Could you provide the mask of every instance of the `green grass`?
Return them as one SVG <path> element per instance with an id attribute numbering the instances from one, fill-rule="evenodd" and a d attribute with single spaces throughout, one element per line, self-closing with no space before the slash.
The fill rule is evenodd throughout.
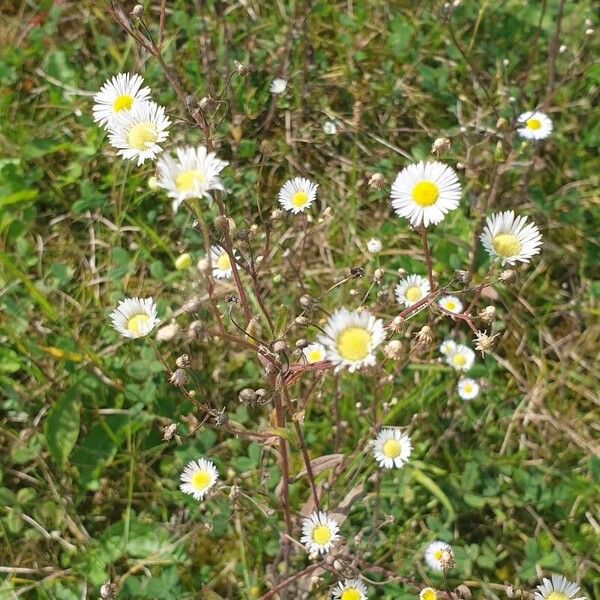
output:
<path id="1" fill-rule="evenodd" d="M 322 310 L 363 305 L 387 321 L 399 313 L 393 295 L 399 269 L 426 274 L 419 234 L 391 212 L 388 189 L 397 172 L 411 160 L 427 159 L 435 137 L 448 136 L 453 146 L 440 159 L 456 166 L 463 185 L 462 204 L 429 234 L 434 269 L 442 285 L 473 261 L 475 285 L 484 280 L 490 259 L 473 241 L 483 214 L 511 208 L 534 219 L 544 235 L 543 253 L 517 271 L 516 282 L 489 287 L 475 312 L 491 303 L 497 308 L 495 355 L 478 358 L 471 374 L 484 382 L 481 397 L 466 404 L 455 395 L 455 376 L 439 362 L 437 347 L 448 334 L 471 344 L 468 326 L 425 311 L 407 321 L 395 338 L 403 342 L 406 354 L 362 374 L 306 374 L 289 389 L 294 402 L 312 390 L 301 425 L 310 458 L 342 454 L 315 476 L 324 508 L 348 514 L 342 526 L 348 575 L 357 570 L 372 581 L 370 599 L 414 599 L 425 584 L 451 590 L 465 582 L 476 597 L 504 598 L 504 584 L 530 591 L 549 572 L 579 581 L 590 598 L 600 597 L 598 412 L 599 172 L 598 34 L 585 35 L 585 18 L 595 19 L 592 1 L 566 2 L 557 38 L 558 1 L 463 2 L 447 24 L 442 2 L 316 1 L 310 7 L 295 1 L 229 3 L 168 1 L 163 53 L 189 94 L 224 98 L 208 113 L 218 156 L 231 163 L 223 173 L 225 207 L 237 226 L 233 242 L 244 256 L 264 254 L 266 223 L 284 179 L 301 174 L 319 183 L 319 199 L 308 220 L 286 216 L 271 223 L 271 245 L 260 278 L 261 295 L 275 323 L 275 335 L 260 317 L 251 332 L 270 343 L 282 335 L 292 348 L 299 338 L 315 339 L 318 330 L 293 324 L 303 294 L 319 297 Z M 215 337 L 205 278 L 195 269 L 176 271 L 174 258 L 188 251 L 196 263 L 204 254 L 203 239 L 185 205 L 174 215 L 164 194 L 147 187 L 154 166 L 138 167 L 117 157 L 91 116 L 91 96 L 113 73 L 139 71 L 172 118 L 169 144 L 204 142 L 156 63 L 116 26 L 101 3 L 17 1 L 5 5 L 0 20 L 0 580 L 0 598 L 71 599 L 96 596 L 109 578 L 120 586 L 119 598 L 257 598 L 310 564 L 305 552 L 290 544 L 287 562 L 280 549 L 284 522 L 278 434 L 290 440 L 290 504 L 296 540 L 312 496 L 294 428 L 277 429 L 272 402 L 246 408 L 237 397 L 243 388 L 272 390 L 255 353 Z M 109 326 L 108 314 L 122 297 L 155 296 L 163 322 L 174 320 L 182 327 L 178 341 L 158 343 L 159 359 L 148 339 L 125 341 Z M 366 445 L 379 424 L 409 426 L 415 452 L 407 468 L 379 474 Z M 216 463 L 224 485 L 201 505 L 178 491 L 179 475 L 187 461 L 205 455 Z M 516 115 L 542 105 L 554 122 L 554 135 L 540 145 L 523 144 L 512 132 Z M 430 539 L 448 540 L 456 551 L 456 566 L 443 581 L 424 568 L 420 553 Z M 339 577 L 325 570 L 308 596 L 310 575 L 289 585 L 280 598 L 325 597 Z M 272 435 L 266 442 L 237 437 L 211 419 L 202 424 L 194 398 L 229 416 L 229 426 Z M 225 300 L 236 288 L 227 282 L 215 292 L 228 334 L 237 335 L 244 314 Z M 190 398 L 169 383 L 166 371 L 183 352 L 191 356 Z M 267 126 L 272 78 L 281 74 L 290 81 Z M 411 341 L 429 319 L 434 340 L 408 358 Z M 145 22 L 156 38 L 160 2 L 146 3 Z M 217 205 L 200 204 L 215 242 Z M 236 60 L 248 67 L 248 74 L 223 85 Z M 381 238 L 384 250 L 374 258 L 365 249 L 370 237 Z M 178 310 L 197 295 L 202 301 L 194 313 Z M 378 171 L 387 187 L 373 190 L 367 183 Z M 323 134 L 324 120 L 337 122 L 337 136 Z M 162 428 L 176 423 L 176 437 L 164 442 Z M 252 312 L 262 314 L 246 276 Z M 365 269 L 364 278 L 348 278 L 353 266 Z M 383 269 L 383 282 L 372 286 L 375 269 Z M 325 313 L 316 310 L 308 315 L 318 324 Z M 201 335 L 193 336 L 192 322 L 201 321 Z"/>

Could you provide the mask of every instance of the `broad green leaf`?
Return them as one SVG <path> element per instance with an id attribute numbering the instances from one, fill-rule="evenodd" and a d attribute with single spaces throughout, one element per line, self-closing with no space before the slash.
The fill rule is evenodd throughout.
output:
<path id="1" fill-rule="evenodd" d="M 62 467 L 66 462 L 77 440 L 79 434 L 80 416 L 80 403 L 77 392 L 77 388 L 72 388 L 63 394 L 50 410 L 45 422 L 45 435 L 48 448 L 52 457 L 57 464 Z"/>

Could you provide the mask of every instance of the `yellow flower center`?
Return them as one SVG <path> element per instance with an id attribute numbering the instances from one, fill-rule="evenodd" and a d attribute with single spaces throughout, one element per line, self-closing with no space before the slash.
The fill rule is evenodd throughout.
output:
<path id="1" fill-rule="evenodd" d="M 292 195 L 291 201 L 292 205 L 297 208 L 302 208 L 308 203 L 309 197 L 307 193 L 303 191 L 298 191 Z"/>
<path id="2" fill-rule="evenodd" d="M 412 286 L 406 290 L 405 295 L 406 299 L 410 301 L 410 302 L 414 302 L 418 301 L 421 297 L 421 289 L 417 286 Z"/>
<path id="3" fill-rule="evenodd" d="M 228 255 L 224 253 L 217 259 L 217 267 L 221 270 L 226 271 L 224 270 L 229 270 L 231 267 L 231 263 L 230 259 Z"/>
<path id="4" fill-rule="evenodd" d="M 141 329 L 150 319 L 149 315 L 141 313 L 130 318 L 127 324 L 127 329 L 135 335 L 140 335 Z"/>
<path id="5" fill-rule="evenodd" d="M 412 197 L 415 203 L 422 207 L 430 206 L 436 202 L 439 196 L 439 189 L 437 185 L 431 181 L 423 180 L 414 185 L 412 192 Z"/>
<path id="6" fill-rule="evenodd" d="M 432 589 L 428 589 L 422 594 L 421 599 L 422 600 L 437 600 L 437 595 L 436 591 Z"/>
<path id="7" fill-rule="evenodd" d="M 456 305 L 455 302 L 451 301 L 447 301 L 445 306 L 446 310 L 450 311 L 454 311 L 456 309 Z"/>
<path id="8" fill-rule="evenodd" d="M 535 118 L 531 118 L 526 121 L 526 128 L 527 128 L 531 130 L 536 130 L 540 129 L 542 124 L 540 120 Z"/>
<path id="9" fill-rule="evenodd" d="M 205 489 L 209 485 L 211 481 L 211 475 L 206 471 L 199 471 L 193 474 L 191 481 L 191 484 L 196 490 L 201 491 Z"/>
<path id="10" fill-rule="evenodd" d="M 318 362 L 323 359 L 322 358 L 322 352 L 319 350 L 313 350 L 308 353 L 307 360 L 307 362 L 311 364 L 314 363 Z"/>
<path id="11" fill-rule="evenodd" d="M 443 550 L 439 549 L 433 553 L 433 556 L 436 561 L 442 560 L 441 559 L 443 554 Z"/>
<path id="12" fill-rule="evenodd" d="M 360 600 L 361 596 L 359 591 L 355 588 L 346 588 L 342 593 L 340 597 L 340 600 Z"/>
<path id="13" fill-rule="evenodd" d="M 457 367 L 461 367 L 465 365 L 467 361 L 466 362 L 466 357 L 462 354 L 455 354 L 452 359 L 453 365 Z"/>
<path id="14" fill-rule="evenodd" d="M 561 592 L 553 591 L 547 596 L 546 600 L 568 600 L 568 596 L 565 593 Z"/>
<path id="15" fill-rule="evenodd" d="M 360 327 L 347 327 L 339 336 L 337 340 L 337 348 L 339 353 L 344 360 L 355 361 L 363 360 L 369 353 L 369 346 L 371 339 L 371 335 L 368 330 Z"/>
<path id="16" fill-rule="evenodd" d="M 177 175 L 175 179 L 175 186 L 178 191 L 183 192 L 187 192 L 191 191 L 195 188 L 197 183 L 202 185 L 205 181 L 205 177 L 200 171 L 196 170 L 187 170 L 189 171 L 184 171 Z"/>
<path id="17" fill-rule="evenodd" d="M 495 251 L 502 257 L 508 257 L 517 255 L 521 249 L 521 244 L 516 236 L 512 234 L 497 234 L 492 241 L 492 245 Z"/>
<path id="18" fill-rule="evenodd" d="M 383 445 L 382 450 L 384 455 L 388 458 L 394 459 L 400 455 L 401 451 L 401 446 L 399 442 L 395 439 L 388 439 Z"/>
<path id="19" fill-rule="evenodd" d="M 332 536 L 329 527 L 324 525 L 320 525 L 314 528 L 312 536 L 313 540 L 316 544 L 323 545 L 327 544 L 331 539 Z"/>
<path id="20" fill-rule="evenodd" d="M 150 122 L 140 122 L 132 126 L 128 134 L 128 142 L 130 147 L 140 151 L 146 150 L 148 146 L 156 142 L 158 137 L 158 133 L 154 124 Z"/>
<path id="21" fill-rule="evenodd" d="M 469 393 L 471 393 L 473 390 L 473 386 L 470 384 L 465 384 L 463 388 L 464 392 Z"/>
<path id="22" fill-rule="evenodd" d="M 114 112 L 120 112 L 124 110 L 130 110 L 133 104 L 134 98 L 129 95 L 121 95 L 116 98 L 113 103 L 113 108 Z"/>

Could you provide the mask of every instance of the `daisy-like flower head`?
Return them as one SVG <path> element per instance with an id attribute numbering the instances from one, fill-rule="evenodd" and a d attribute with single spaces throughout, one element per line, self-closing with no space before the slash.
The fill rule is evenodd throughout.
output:
<path id="1" fill-rule="evenodd" d="M 324 345 L 320 343 L 312 343 L 307 346 L 303 349 L 303 353 L 306 360 L 308 364 L 313 364 L 325 360 L 326 356 L 326 349 Z"/>
<path id="2" fill-rule="evenodd" d="M 398 303 L 407 307 L 414 304 L 426 296 L 430 291 L 430 286 L 427 279 L 418 275 L 410 275 L 403 279 L 402 279 L 395 289 L 395 293 Z"/>
<path id="3" fill-rule="evenodd" d="M 367 600 L 367 588 L 363 582 L 357 579 L 345 579 L 344 581 L 337 584 L 332 591 L 332 597 L 337 600 Z"/>
<path id="4" fill-rule="evenodd" d="M 330 551 L 335 542 L 339 539 L 339 526 L 333 518 L 329 517 L 327 513 L 323 512 L 313 512 L 311 515 L 303 520 L 301 541 L 306 547 L 310 554 L 324 554 Z"/>
<path id="5" fill-rule="evenodd" d="M 452 168 L 437 161 L 421 162 L 405 167 L 397 176 L 391 188 L 392 205 L 397 215 L 408 219 L 413 226 L 437 224 L 443 220 L 446 213 L 458 207 L 461 194 L 461 186 L 457 175 Z"/>
<path id="6" fill-rule="evenodd" d="M 461 344 L 457 345 L 446 353 L 446 362 L 457 371 L 466 371 L 470 369 L 475 359 L 475 354 L 472 349 L 465 345 Z"/>
<path id="7" fill-rule="evenodd" d="M 541 140 L 547 138 L 551 133 L 553 129 L 553 125 L 551 119 L 544 113 L 537 111 L 530 111 L 521 114 L 518 118 L 518 122 L 523 126 L 517 129 L 518 134 L 522 137 L 531 140 Z"/>
<path id="8" fill-rule="evenodd" d="M 376 460 L 380 467 L 390 469 L 394 467 L 401 468 L 407 463 L 412 451 L 411 439 L 397 427 L 388 427 L 382 429 L 373 443 L 373 453 Z"/>
<path id="9" fill-rule="evenodd" d="M 357 312 L 343 308 L 334 312 L 329 318 L 324 328 L 324 335 L 319 336 L 319 340 L 326 348 L 326 358 L 336 365 L 336 371 L 346 366 L 351 373 L 365 365 L 374 365 L 376 360 L 375 349 L 385 338 L 385 333 L 383 321 L 374 317 L 367 311 Z"/>
<path id="10" fill-rule="evenodd" d="M 541 235 L 536 225 L 532 223 L 527 224 L 527 218 L 523 216 L 516 217 L 513 210 L 494 214 L 486 218 L 486 223 L 480 238 L 485 249 L 492 258 L 500 258 L 502 265 L 507 263 L 513 266 L 517 261 L 528 263 L 531 257 L 539 253 L 542 242 Z"/>
<path id="11" fill-rule="evenodd" d="M 537 586 L 537 590 L 534 594 L 535 600 L 585 600 L 585 596 L 577 596 L 580 591 L 580 586 L 575 583 L 569 581 L 561 575 L 552 575 L 550 579 L 544 578 L 542 584 Z"/>
<path id="12" fill-rule="evenodd" d="M 117 307 L 110 315 L 113 328 L 117 330 L 123 336 L 129 338 L 139 338 L 148 335 L 156 325 L 160 323 L 157 314 L 156 306 L 152 298 L 143 299 L 136 297 L 124 299 L 120 301 Z"/>
<path id="13" fill-rule="evenodd" d="M 109 141 L 112 146 L 118 149 L 118 154 L 128 160 L 137 160 L 137 166 L 141 165 L 148 159 L 154 159 L 162 150 L 160 144 L 166 140 L 168 136 L 167 129 L 171 123 L 165 113 L 165 109 L 153 102 L 143 102 L 138 104 L 130 111 L 118 116 L 111 122 L 109 130 Z"/>
<path id="14" fill-rule="evenodd" d="M 441 297 L 439 301 L 439 305 L 444 309 L 449 312 L 456 314 L 462 313 L 463 305 L 461 301 L 456 296 L 450 295 Z"/>
<path id="15" fill-rule="evenodd" d="M 107 129 L 116 116 L 121 115 L 130 111 L 143 102 L 149 101 L 151 92 L 150 88 L 146 87 L 142 87 L 143 81 L 142 76 L 135 74 L 133 75 L 121 73 L 106 81 L 101 88 L 94 96 L 93 117 L 94 121 L 105 127 Z"/>
<path id="16" fill-rule="evenodd" d="M 192 495 L 195 499 L 200 501 L 215 484 L 218 479 L 218 473 L 213 461 L 202 458 L 196 461 L 191 461 L 185 468 L 180 477 L 181 481 L 180 487 L 181 491 L 187 494 Z"/>
<path id="17" fill-rule="evenodd" d="M 457 344 L 452 340 L 444 340 L 440 346 L 439 349 L 442 354 L 447 355 L 452 352 L 456 350 Z"/>
<path id="18" fill-rule="evenodd" d="M 192 198 L 209 197 L 208 191 L 215 189 L 222 190 L 223 188 L 219 176 L 220 171 L 229 163 L 217 158 L 215 153 L 207 151 L 206 147 L 200 146 L 196 148 L 189 146 L 176 149 L 177 158 L 175 159 L 168 155 L 162 155 L 157 164 L 158 180 L 158 186 L 166 190 L 169 197 L 173 199 L 173 208 L 175 212 L 183 201 Z"/>
<path id="19" fill-rule="evenodd" d="M 232 269 L 231 260 L 225 249 L 217 245 L 211 246 L 211 253 L 212 273 L 215 278 L 222 279 L 226 279 L 232 277 Z M 235 260 L 239 257 L 234 249 L 233 253 Z"/>
<path id="20" fill-rule="evenodd" d="M 451 547 L 447 543 L 440 541 L 432 541 L 426 548 L 424 554 L 424 558 L 427 565 L 434 571 L 444 571 L 444 564 L 448 562 L 445 558 L 449 555 L 452 560 L 453 556 L 453 552 Z"/>
<path id="21" fill-rule="evenodd" d="M 279 202 L 284 209 L 295 214 L 303 212 L 315 201 L 318 185 L 305 178 L 298 177 L 287 181 L 282 187 L 279 193 L 278 198 Z"/>
<path id="22" fill-rule="evenodd" d="M 479 393 L 480 387 L 478 383 L 474 379 L 468 378 L 462 378 L 458 381 L 457 388 L 459 397 L 463 400 L 471 400 L 477 397 Z"/>
<path id="23" fill-rule="evenodd" d="M 277 78 L 272 81 L 270 88 L 270 92 L 277 95 L 282 94 L 286 91 L 287 85 L 287 80 L 281 78 Z"/>
<path id="24" fill-rule="evenodd" d="M 437 600 L 438 596 L 437 590 L 434 590 L 436 589 L 429 587 L 425 587 L 427 588 L 423 588 L 419 594 L 419 600 Z"/>

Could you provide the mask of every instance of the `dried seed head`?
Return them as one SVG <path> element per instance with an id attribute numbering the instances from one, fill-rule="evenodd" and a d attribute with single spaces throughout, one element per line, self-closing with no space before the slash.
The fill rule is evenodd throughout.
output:
<path id="1" fill-rule="evenodd" d="M 180 387 L 185 386 L 188 380 L 187 373 L 184 369 L 178 367 L 173 373 L 170 378 L 170 382 L 174 385 Z"/>
<path id="2" fill-rule="evenodd" d="M 483 355 L 490 352 L 493 348 L 495 338 L 500 334 L 495 334 L 492 336 L 488 336 L 486 332 L 477 332 L 475 340 L 475 349 Z"/>
<path id="3" fill-rule="evenodd" d="M 449 139 L 445 137 L 440 137 L 435 139 L 432 145 L 431 149 L 431 153 L 435 155 L 439 158 L 443 154 L 448 152 L 451 148 L 451 143 Z"/>
<path id="4" fill-rule="evenodd" d="M 373 280 L 376 283 L 380 283 L 383 277 L 384 271 L 383 273 L 383 269 L 379 268 L 377 268 L 374 273 Z"/>
<path id="5" fill-rule="evenodd" d="M 382 249 L 382 242 L 378 239 L 375 238 L 371 238 L 367 243 L 367 249 L 370 253 L 374 254 L 379 253 Z"/>
<path id="6" fill-rule="evenodd" d="M 465 285 L 467 285 L 470 281 L 471 280 L 471 276 L 468 271 L 460 269 L 456 269 L 454 273 L 456 280 Z"/>
<path id="7" fill-rule="evenodd" d="M 295 344 L 296 348 L 301 349 L 302 349 L 309 345 L 309 344 L 308 340 L 304 339 L 298 339 Z"/>
<path id="8" fill-rule="evenodd" d="M 399 316 L 394 317 L 394 318 L 391 323 L 391 328 L 394 332 L 398 332 L 401 328 L 404 321 L 403 317 Z"/>
<path id="9" fill-rule="evenodd" d="M 480 319 L 485 323 L 490 323 L 495 319 L 496 310 L 494 306 L 491 305 L 486 307 L 478 314 L 478 318 Z"/>
<path id="10" fill-rule="evenodd" d="M 442 551 L 442 555 L 440 559 L 440 564 L 443 570 L 446 571 L 451 569 L 455 566 L 454 555 L 452 548 L 447 547 Z"/>
<path id="11" fill-rule="evenodd" d="M 190 358 L 188 354 L 182 354 L 176 359 L 176 363 L 177 367 L 182 368 L 186 368 L 190 367 L 191 363 L 191 362 Z"/>
<path id="12" fill-rule="evenodd" d="M 505 269 L 507 270 L 502 271 L 499 276 L 499 280 L 504 283 L 510 283 L 515 280 L 516 276 L 516 272 L 510 269 Z"/>
<path id="13" fill-rule="evenodd" d="M 307 318 L 301 315 L 295 318 L 295 323 L 300 326 L 304 326 L 308 325 L 309 321 Z"/>
<path id="14" fill-rule="evenodd" d="M 100 589 L 100 595 L 103 600 L 112 600 L 115 596 L 117 592 L 117 586 L 109 580 L 102 585 Z"/>
<path id="15" fill-rule="evenodd" d="M 270 156 L 272 154 L 273 150 L 272 144 L 267 140 L 263 140 L 260 145 L 260 151 L 263 156 L 266 157 Z"/>
<path id="16" fill-rule="evenodd" d="M 225 408 L 223 408 L 218 414 L 213 417 L 213 422 L 218 426 L 224 426 L 228 424 L 229 418 L 228 414 L 225 412 Z"/>
<path id="17" fill-rule="evenodd" d="M 217 230 L 223 233 L 230 231 L 230 220 L 226 216 L 222 215 L 218 215 L 214 220 L 214 225 Z"/>
<path id="18" fill-rule="evenodd" d="M 200 101 L 198 105 L 201 110 L 205 111 L 210 108 L 210 107 L 213 102 L 212 98 L 209 96 L 204 96 Z"/>
<path id="19" fill-rule="evenodd" d="M 235 69 L 239 76 L 245 76 L 248 72 L 248 68 L 237 60 L 234 60 Z"/>
<path id="20" fill-rule="evenodd" d="M 166 342 L 175 340 L 180 334 L 180 329 L 179 325 L 175 323 L 170 324 L 166 325 L 159 329 L 156 335 L 156 341 Z"/>
<path id="21" fill-rule="evenodd" d="M 283 210 L 277 208 L 271 211 L 271 220 L 275 221 L 281 219 L 284 215 L 285 214 Z"/>
<path id="22" fill-rule="evenodd" d="M 300 304 L 305 308 L 307 308 L 312 307 L 315 301 L 312 297 L 306 294 L 303 294 L 300 299 Z"/>
<path id="23" fill-rule="evenodd" d="M 465 585 L 463 584 L 458 586 L 455 590 L 455 594 L 460 598 L 464 600 L 471 600 L 472 598 L 472 594 L 470 589 Z"/>
<path id="24" fill-rule="evenodd" d="M 364 275 L 364 268 L 356 266 L 350 268 L 350 273 L 352 277 L 357 278 L 362 278 Z"/>
<path id="25" fill-rule="evenodd" d="M 133 8 L 130 13 L 130 18 L 133 20 L 140 18 L 143 15 L 144 9 L 143 5 L 139 4 L 136 4 Z"/>
<path id="26" fill-rule="evenodd" d="M 163 428 L 163 435 L 162 437 L 163 441 L 167 441 L 171 440 L 176 431 L 177 425 L 175 422 L 164 427 Z"/>
<path id="27" fill-rule="evenodd" d="M 246 404 L 252 404 L 256 401 L 257 395 L 255 391 L 249 388 L 243 388 L 239 393 L 238 398 L 241 403 Z"/>
<path id="28" fill-rule="evenodd" d="M 201 337 L 202 333 L 202 322 L 198 320 L 194 320 L 196 321 L 191 322 L 186 333 L 186 338 L 190 341 Z"/>
<path id="29" fill-rule="evenodd" d="M 388 359 L 397 360 L 401 358 L 403 350 L 403 346 L 401 341 L 397 340 L 392 340 L 386 344 L 383 349 L 384 354 Z"/>
<path id="30" fill-rule="evenodd" d="M 496 129 L 499 130 L 503 130 L 507 128 L 509 124 L 509 122 L 506 118 L 500 117 L 497 121 L 496 125 Z"/>
<path id="31" fill-rule="evenodd" d="M 422 327 L 420 331 L 416 335 L 416 341 L 421 344 L 426 345 L 431 343 L 432 339 L 432 331 L 430 327 L 426 325 Z"/>
<path id="32" fill-rule="evenodd" d="M 368 187 L 372 189 L 382 189 L 385 185 L 385 180 L 384 176 L 380 173 L 376 171 L 370 178 L 368 182 Z"/>
<path id="33" fill-rule="evenodd" d="M 278 353 L 282 353 L 287 351 L 289 347 L 287 342 L 283 340 L 279 340 L 273 344 L 273 348 L 274 352 Z"/>

